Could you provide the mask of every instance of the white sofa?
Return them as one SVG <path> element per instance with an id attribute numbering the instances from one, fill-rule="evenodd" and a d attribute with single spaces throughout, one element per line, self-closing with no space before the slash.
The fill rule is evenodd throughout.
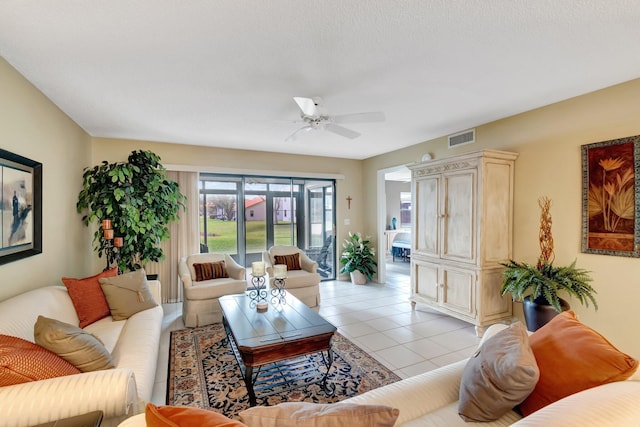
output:
<path id="1" fill-rule="evenodd" d="M 523 418 L 514 411 L 510 411 L 496 421 L 477 423 L 464 421 L 458 414 L 458 401 L 460 380 L 467 360 L 459 362 L 373 390 L 345 401 L 362 404 L 382 404 L 400 409 L 400 414 L 395 426 L 410 427 L 426 426 L 433 427 L 468 427 L 474 425 L 486 427 L 512 426 L 517 427 L 621 427 L 640 426 L 640 381 L 632 380 L 612 383 L 583 391 L 567 397 L 543 408 L 527 417 Z"/>
<path id="2" fill-rule="evenodd" d="M 496 421 L 488 422 L 466 422 L 458 415 L 458 403 L 461 378 L 468 359 L 466 359 L 368 392 L 344 401 L 361 404 L 382 404 L 400 409 L 400 414 L 395 426 L 412 427 L 424 426 L 437 427 L 460 427 L 474 425 L 489 427 L 513 426 L 518 427 L 604 427 L 609 426 L 613 427 L 640 426 L 640 373 L 636 373 L 628 381 L 616 382 L 593 388 L 574 394 L 547 406 L 524 418 L 512 409 Z M 480 344 L 508 326 L 501 324 L 494 324 L 487 329 Z"/>
<path id="3" fill-rule="evenodd" d="M 400 409 L 395 427 L 468 427 L 474 425 L 485 427 L 513 426 L 518 427 L 635 427 L 640 426 L 640 374 L 636 373 L 629 380 L 611 383 L 574 394 L 543 408 L 523 419 L 516 411 L 510 411 L 496 421 L 477 423 L 464 421 L 458 414 L 459 385 L 467 359 L 381 387 L 343 401 L 351 403 L 385 405 Z M 144 413 L 123 421 L 120 427 L 145 427 Z M 492 325 L 485 333 L 484 340 L 507 327 L 504 325 Z"/>
<path id="4" fill-rule="evenodd" d="M 156 367 L 163 315 L 162 305 L 136 313 L 127 320 L 115 321 L 109 316 L 83 328 L 101 339 L 111 354 L 115 368 L 0 387 L 0 425 L 8 427 L 30 426 L 99 410 L 104 412 L 103 427 L 118 425 L 123 419 L 144 411 L 145 402 L 150 401 L 155 380 Z M 79 320 L 66 288 L 62 286 L 48 286 L 29 291 L 0 302 L 0 334 L 15 336 L 34 343 L 34 326 L 39 315 L 79 326 Z M 160 281 L 147 281 L 156 302 L 160 300 Z"/>

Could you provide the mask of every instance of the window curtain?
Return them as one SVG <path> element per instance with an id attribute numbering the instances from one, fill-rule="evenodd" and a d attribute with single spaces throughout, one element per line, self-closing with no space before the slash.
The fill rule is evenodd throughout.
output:
<path id="1" fill-rule="evenodd" d="M 178 263 L 181 257 L 199 253 L 199 227 L 198 204 L 199 197 L 198 180 L 198 172 L 167 171 L 168 178 L 178 183 L 182 194 L 186 195 L 185 211 L 181 212 L 179 221 L 169 224 L 170 238 L 160 244 L 166 259 L 159 262 L 148 263 L 145 267 L 147 274 L 157 274 L 162 286 L 162 303 L 174 303 L 182 301 L 182 290 L 178 273 Z"/>

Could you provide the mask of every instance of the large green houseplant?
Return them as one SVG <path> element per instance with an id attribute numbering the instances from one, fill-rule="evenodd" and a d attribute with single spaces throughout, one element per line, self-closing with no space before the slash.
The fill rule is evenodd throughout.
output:
<path id="1" fill-rule="evenodd" d="M 94 222 L 99 225 L 92 238 L 99 257 L 106 255 L 109 264 L 112 259 L 118 266 L 120 271 L 140 269 L 147 261 L 160 261 L 164 256 L 159 243 L 169 237 L 168 224 L 179 219 L 179 211 L 184 208 L 185 196 L 180 193 L 178 184 L 167 178 L 166 171 L 160 162 L 160 157 L 152 151 L 131 151 L 126 162 L 109 163 L 105 161 L 91 168 L 85 168 L 83 175 L 83 186 L 78 196 L 77 211 L 84 214 L 82 220 L 86 226 Z M 113 241 L 104 239 L 103 220 L 111 220 L 114 235 L 123 239 L 122 247 L 115 249 L 116 256 L 114 256 Z"/>
<path id="2" fill-rule="evenodd" d="M 595 299 L 596 290 L 590 285 L 591 278 L 587 270 L 576 267 L 576 261 L 567 266 L 553 266 L 553 239 L 551 231 L 552 222 L 550 212 L 551 201 L 547 198 L 542 198 L 538 201 L 542 211 L 541 216 L 539 238 L 541 253 L 537 263 L 533 265 L 512 260 L 502 265 L 506 267 L 503 273 L 502 295 L 510 293 L 514 301 L 523 301 L 525 320 L 530 331 L 534 331 L 543 325 L 560 312 L 569 309 L 569 304 L 559 296 L 562 291 L 574 297 L 582 304 L 589 306 L 590 301 L 597 311 L 597 303 Z"/>
<path id="3" fill-rule="evenodd" d="M 353 234 L 349 231 L 349 237 L 343 243 L 343 250 L 340 259 L 342 265 L 340 273 L 345 274 L 349 273 L 353 282 L 359 284 L 364 284 L 367 280 L 371 281 L 373 276 L 376 272 L 377 264 L 375 260 L 375 250 L 373 249 L 369 240 L 362 237 L 360 233 Z M 367 279 L 364 282 L 359 278 L 357 272 L 358 272 Z"/>

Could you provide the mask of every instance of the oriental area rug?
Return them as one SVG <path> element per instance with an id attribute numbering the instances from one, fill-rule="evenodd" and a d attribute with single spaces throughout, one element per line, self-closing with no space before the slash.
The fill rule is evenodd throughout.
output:
<path id="1" fill-rule="evenodd" d="M 207 326 L 171 332 L 167 387 L 167 405 L 192 406 L 213 410 L 234 418 L 237 413 L 249 407 L 249 400 L 241 370 L 222 324 L 215 324 Z M 276 378 L 266 378 L 265 382 L 273 381 L 266 387 L 267 391 L 256 391 L 258 405 L 273 405 L 286 401 L 302 401 L 318 403 L 333 403 L 397 381 L 399 377 L 342 335 L 336 333 L 332 340 L 333 360 L 326 382 L 336 389 L 333 396 L 329 396 L 319 383 L 312 383 L 326 371 L 321 354 L 308 355 L 297 359 L 296 369 L 303 371 L 311 365 L 318 374 L 314 378 L 306 378 L 286 384 Z"/>

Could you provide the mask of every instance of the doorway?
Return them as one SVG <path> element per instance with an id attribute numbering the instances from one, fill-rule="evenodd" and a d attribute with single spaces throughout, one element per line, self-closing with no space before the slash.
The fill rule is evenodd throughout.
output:
<path id="1" fill-rule="evenodd" d="M 404 282 L 410 278 L 410 252 L 411 240 L 412 218 L 411 172 L 405 165 L 391 168 L 378 170 L 378 208 L 378 233 L 379 237 L 378 278 L 379 282 L 386 283 L 389 275 L 393 274 L 394 280 L 399 279 Z M 398 243 L 394 249 L 393 243 L 396 238 L 398 242 L 403 241 L 402 246 Z"/>

